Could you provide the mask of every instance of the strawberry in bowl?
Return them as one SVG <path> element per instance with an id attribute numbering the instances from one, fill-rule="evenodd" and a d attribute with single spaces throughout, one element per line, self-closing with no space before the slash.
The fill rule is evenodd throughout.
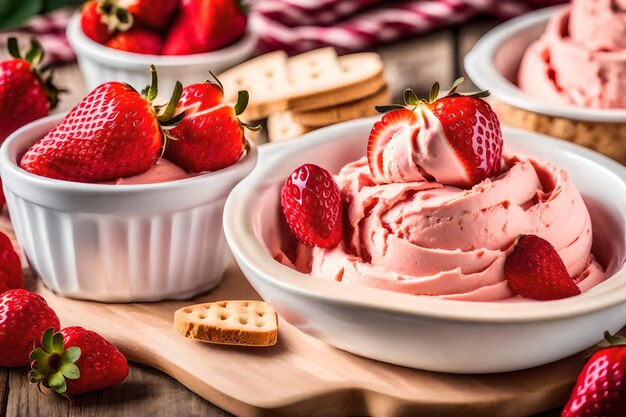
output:
<path id="1" fill-rule="evenodd" d="M 161 0 L 156 8 L 153 0 L 91 0 L 72 18 L 67 30 L 68 39 L 77 56 L 78 62 L 89 88 L 93 89 L 106 82 L 113 80 L 125 82 L 139 90 L 149 82 L 144 70 L 149 64 L 154 64 L 160 69 L 162 97 L 170 96 L 177 79 L 185 85 L 195 83 L 205 78 L 210 71 L 218 73 L 244 61 L 253 54 L 258 39 L 248 27 L 247 10 L 236 0 Z"/>
<path id="2" fill-rule="evenodd" d="M 7 194 L 7 202 L 17 236 L 32 265 L 50 289 L 65 296 L 103 301 L 149 301 L 170 298 L 187 298 L 217 285 L 226 267 L 227 251 L 221 229 L 223 204 L 230 189 L 250 171 L 255 164 L 256 150 L 245 141 L 245 126 L 237 120 L 236 113 L 245 108 L 247 93 L 241 92 L 242 101 L 233 104 L 221 100 L 217 105 L 194 114 L 194 110 L 205 104 L 202 94 L 187 95 L 190 90 L 220 88 L 216 81 L 183 87 L 179 82 L 168 102 L 159 102 L 157 73 L 153 66 L 151 85 L 140 92 L 125 84 L 112 81 L 97 87 L 66 115 L 57 115 L 32 123 L 18 135 L 11 136 L 0 153 L 4 184 Z M 192 160 L 201 165 L 199 169 L 167 157 L 169 147 L 175 144 L 180 161 Z M 213 152 L 201 155 L 195 149 L 207 145 Z M 225 137 L 218 137 L 226 128 L 230 134 Z M 219 95 L 209 95 L 210 100 L 219 100 Z"/>

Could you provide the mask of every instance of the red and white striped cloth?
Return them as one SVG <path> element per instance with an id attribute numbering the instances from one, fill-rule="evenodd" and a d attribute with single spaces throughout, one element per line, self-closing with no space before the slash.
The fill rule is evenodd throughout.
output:
<path id="1" fill-rule="evenodd" d="M 434 29 L 463 22 L 477 15 L 484 14 L 506 19 L 525 13 L 535 8 L 548 6 L 566 2 L 568 0 L 416 0 L 393 2 L 382 0 L 257 0 L 253 2 L 254 12 L 252 21 L 253 27 L 260 35 L 261 41 L 260 48 L 264 51 L 282 49 L 292 54 L 324 46 L 333 46 L 340 52 L 364 50 L 377 44 L 427 32 Z"/>
<path id="2" fill-rule="evenodd" d="M 291 54 L 326 46 L 333 46 L 341 53 L 367 49 L 375 45 L 427 32 L 439 28 L 463 22 L 477 15 L 484 14 L 504 19 L 516 16 L 536 8 L 562 3 L 568 0 L 403 0 L 399 1 L 379 0 L 250 0 L 253 10 L 251 20 L 252 27 L 260 36 L 259 52 L 282 49 Z M 0 48 L 4 49 L 9 36 L 17 36 L 23 49 L 27 47 L 30 38 L 34 36 L 41 42 L 46 52 L 45 64 L 74 61 L 75 57 L 65 37 L 65 29 L 73 10 L 62 9 L 46 15 L 34 18 L 26 26 L 10 32 L 0 33 Z"/>
<path id="3" fill-rule="evenodd" d="M 39 16 L 29 21 L 27 25 L 15 30 L 0 33 L 0 49 L 6 50 L 6 44 L 9 37 L 16 37 L 22 51 L 27 51 L 29 47 L 31 38 L 36 37 L 43 47 L 45 52 L 44 60 L 41 65 L 46 66 L 53 63 L 70 62 L 75 60 L 75 56 L 69 44 L 65 35 L 65 30 L 73 11 L 72 9 L 61 9 L 43 16 Z"/>

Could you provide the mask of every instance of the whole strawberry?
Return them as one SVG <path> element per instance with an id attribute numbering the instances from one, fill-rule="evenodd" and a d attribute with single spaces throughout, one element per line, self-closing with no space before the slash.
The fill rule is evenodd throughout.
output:
<path id="1" fill-rule="evenodd" d="M 34 38 L 31 42 L 31 49 L 23 59 L 15 38 L 9 38 L 8 43 L 8 51 L 15 59 L 8 60 L 0 63 L 0 143 L 6 139 L 10 134 L 27 123 L 46 116 L 58 104 L 58 95 L 61 91 L 55 88 L 52 82 L 52 71 L 42 73 L 38 67 L 44 56 L 44 52 L 41 46 Z"/>
<path id="2" fill-rule="evenodd" d="M 571 396 L 562 413 L 562 417 L 621 417 L 626 416 L 626 339 L 609 335 L 607 331 L 604 335 L 611 346 L 597 351 L 588 361 L 579 375 Z"/>
<path id="3" fill-rule="evenodd" d="M 581 291 L 570 276 L 560 256 L 549 242 L 535 235 L 522 235 L 517 238 L 514 250 L 507 258 L 505 262 L 504 271 L 509 287 L 516 293 L 524 297 L 543 301 L 560 299 L 579 295 Z"/>
<path id="4" fill-rule="evenodd" d="M 243 36 L 247 25 L 247 13 L 240 0 L 181 0 L 178 14 L 174 23 L 167 36 L 163 50 L 163 55 L 183 55 L 203 53 L 213 51 L 228 46 Z"/>
<path id="5" fill-rule="evenodd" d="M 136 24 L 144 26 L 162 33 L 167 29 L 176 12 L 180 0 L 159 0 L 157 8 L 154 0 L 121 0 L 120 4 L 124 7 L 131 13 Z"/>
<path id="6" fill-rule="evenodd" d="M 162 153 L 166 131 L 180 121 L 185 114 L 174 115 L 183 86 L 178 82 L 168 106 L 155 106 L 151 103 L 158 94 L 156 70 L 152 65 L 152 85 L 142 95 L 127 84 L 116 82 L 108 82 L 96 88 L 86 97 L 55 127 L 43 138 L 34 144 L 22 157 L 20 166 L 28 172 L 46 177 L 71 181 L 92 183 L 113 180 L 146 172 L 155 163 Z"/>
<path id="7" fill-rule="evenodd" d="M 59 320 L 55 313 L 40 295 L 21 289 L 13 289 L 0 294 L 0 366 L 10 367 L 27 365 L 29 361 L 29 353 L 40 339 L 44 331 L 48 328 L 52 328 L 58 330 L 60 325 Z"/>
<path id="8" fill-rule="evenodd" d="M 129 370 L 126 358 L 118 351 L 116 347 L 96 332 L 79 327 L 67 327 L 56 333 L 51 329 L 46 330 L 42 337 L 41 346 L 30 353 L 31 366 L 32 370 L 29 375 L 31 382 L 40 384 L 62 395 L 71 395 L 102 390 L 122 382 L 128 375 Z"/>
<path id="9" fill-rule="evenodd" d="M 0 294 L 11 289 L 19 289 L 24 288 L 24 283 L 23 278 L 21 261 L 19 256 L 13 247 L 11 240 L 4 233 L 0 232 Z"/>
<path id="10" fill-rule="evenodd" d="M 140 29 L 132 29 L 125 32 L 119 32 L 106 42 L 106 46 L 122 51 L 142 54 L 155 55 L 159 55 L 161 51 L 163 43 L 161 36 L 148 30 Z"/>
<path id="11" fill-rule="evenodd" d="M 314 164 L 305 164 L 294 171 L 285 182 L 281 192 L 281 205 L 288 225 L 299 241 L 305 244 L 326 248 L 336 247 L 342 239 L 342 202 L 339 188 L 330 173 L 324 169 Z"/>
<path id="12" fill-rule="evenodd" d="M 165 157 L 191 173 L 220 170 L 237 162 L 246 148 L 246 141 L 244 135 L 244 128 L 255 129 L 259 128 L 242 122 L 237 118 L 246 108 L 248 101 L 248 93 L 244 91 L 239 92 L 237 103 L 233 106 L 225 102 L 222 87 L 216 79 L 215 83 L 208 81 L 202 83 L 190 85 L 184 88 L 177 111 L 186 113 L 184 120 L 171 130 L 171 135 L 176 139 L 169 142 L 165 153 Z"/>
<path id="13" fill-rule="evenodd" d="M 446 148 L 453 157 L 458 168 L 451 169 L 434 160 L 428 167 L 420 166 L 424 174 L 445 185 L 467 188 L 499 173 L 501 168 L 503 142 L 499 119 L 488 103 L 481 99 L 489 95 L 488 91 L 466 94 L 456 93 L 464 78 L 458 78 L 444 97 L 439 98 L 439 84 L 435 83 L 431 89 L 429 100 L 419 100 L 412 90 L 408 89 L 404 93 L 405 105 L 377 106 L 379 112 L 393 112 L 393 115 L 387 114 L 387 123 L 382 119 L 383 126 L 373 130 L 368 145 L 368 161 L 373 178 L 381 183 L 385 181 L 382 163 L 384 150 L 395 132 L 412 121 L 414 129 L 426 129 L 434 133 L 438 131 L 438 127 L 432 125 L 433 119 L 441 128 L 444 137 L 436 138 L 445 142 L 439 149 Z M 416 113 L 415 119 L 406 115 L 406 109 Z M 397 121 L 401 117 L 401 125 Z"/>
<path id="14" fill-rule="evenodd" d="M 103 44 L 109 40 L 116 31 L 124 31 L 130 29 L 133 24 L 132 16 L 123 8 L 118 6 L 117 0 L 92 0 L 85 3 L 81 11 L 80 23 L 83 33 L 88 37 L 96 42 Z"/>

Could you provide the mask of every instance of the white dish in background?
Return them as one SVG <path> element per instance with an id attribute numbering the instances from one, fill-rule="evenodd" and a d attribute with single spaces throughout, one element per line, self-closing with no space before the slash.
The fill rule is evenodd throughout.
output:
<path id="1" fill-rule="evenodd" d="M 568 170 L 588 204 L 594 227 L 594 247 L 596 254 L 599 247 L 609 248 L 610 259 L 600 253 L 598 257 L 612 277 L 584 294 L 565 300 L 529 303 L 489 303 L 452 301 L 394 293 L 351 284 L 311 278 L 275 261 L 268 251 L 265 243 L 276 237 L 280 217 L 279 194 L 281 186 L 292 171 L 303 163 L 316 163 L 335 173 L 345 164 L 363 156 L 374 119 L 370 118 L 340 124 L 315 131 L 298 140 L 261 146 L 257 168 L 230 193 L 224 212 L 224 225 L 227 240 L 241 269 L 254 287 L 286 320 L 303 331 L 334 346 L 365 357 L 414 368 L 453 373 L 485 373 L 511 371 L 542 365 L 576 353 L 600 341 L 605 330 L 616 332 L 626 323 L 626 167 L 583 147 L 525 131 L 504 128 L 505 148 L 550 161 Z"/>
<path id="2" fill-rule="evenodd" d="M 257 45 L 258 37 L 249 28 L 242 38 L 233 44 L 219 50 L 201 54 L 177 56 L 146 55 L 126 52 L 113 49 L 100 44 L 87 37 L 83 32 L 80 25 L 80 16 L 77 12 L 72 18 L 67 29 L 67 37 L 71 46 L 76 54 L 79 66 L 90 91 L 103 83 L 110 81 L 118 81 L 128 83 L 138 91 L 150 84 L 150 76 L 149 65 L 154 64 L 157 68 L 159 79 L 159 96 L 165 98 L 169 97 L 177 80 L 181 82 L 184 86 L 204 81 L 210 77 L 209 71 L 218 74 L 250 58 L 254 52 Z"/>
<path id="3" fill-rule="evenodd" d="M 551 7 L 532 12 L 506 22 L 498 26 L 482 37 L 464 59 L 464 66 L 471 80 L 480 88 L 489 90 L 493 98 L 511 106 L 535 113 L 576 120 L 605 123 L 626 123 L 626 109 L 596 109 L 550 103 L 543 100 L 538 100 L 521 90 L 517 85 L 517 75 L 520 62 L 528 46 L 543 34 L 549 19 L 557 12 L 567 5 Z"/>
<path id="4" fill-rule="evenodd" d="M 16 162 L 28 148 L 62 120 L 65 114 L 57 114 L 31 123 L 13 133 L 0 148 L 0 173 L 11 219 L 17 238 L 31 265 L 48 288 L 63 296 L 109 302 L 157 301 L 163 299 L 185 299 L 217 286 L 226 268 L 228 252 L 222 229 L 222 212 L 227 195 L 235 185 L 251 171 L 256 162 L 256 151 L 254 147 L 235 165 L 219 171 L 177 181 L 140 185 L 109 185 L 80 183 L 51 179 L 31 174 L 20 168 Z"/>

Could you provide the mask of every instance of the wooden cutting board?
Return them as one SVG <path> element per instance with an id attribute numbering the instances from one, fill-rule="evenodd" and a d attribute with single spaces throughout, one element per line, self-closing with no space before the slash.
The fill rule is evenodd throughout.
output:
<path id="1" fill-rule="evenodd" d="M 301 332 L 283 320 L 279 324 L 279 342 L 271 348 L 247 348 L 205 344 L 185 339 L 176 333 L 173 322 L 173 312 L 186 304 L 227 299 L 255 299 L 259 298 L 233 261 L 222 284 L 211 292 L 186 302 L 166 302 L 135 304 L 108 304 L 67 299 L 56 295 L 44 287 L 39 280 L 30 280 L 31 289 L 43 295 L 59 316 L 63 326 L 78 325 L 95 330 L 114 343 L 129 359 L 158 369 L 168 374 L 207 400 L 238 416 L 318 416 L 322 417 L 365 415 L 381 417 L 417 416 L 424 417 L 464 417 L 475 416 L 522 417 L 556 407 L 565 402 L 586 356 L 584 352 L 558 362 L 534 369 L 509 373 L 477 376 L 444 374 L 410 369 L 362 358 L 331 347 Z M 0 221 L 0 229 L 8 231 L 7 221 Z"/>

